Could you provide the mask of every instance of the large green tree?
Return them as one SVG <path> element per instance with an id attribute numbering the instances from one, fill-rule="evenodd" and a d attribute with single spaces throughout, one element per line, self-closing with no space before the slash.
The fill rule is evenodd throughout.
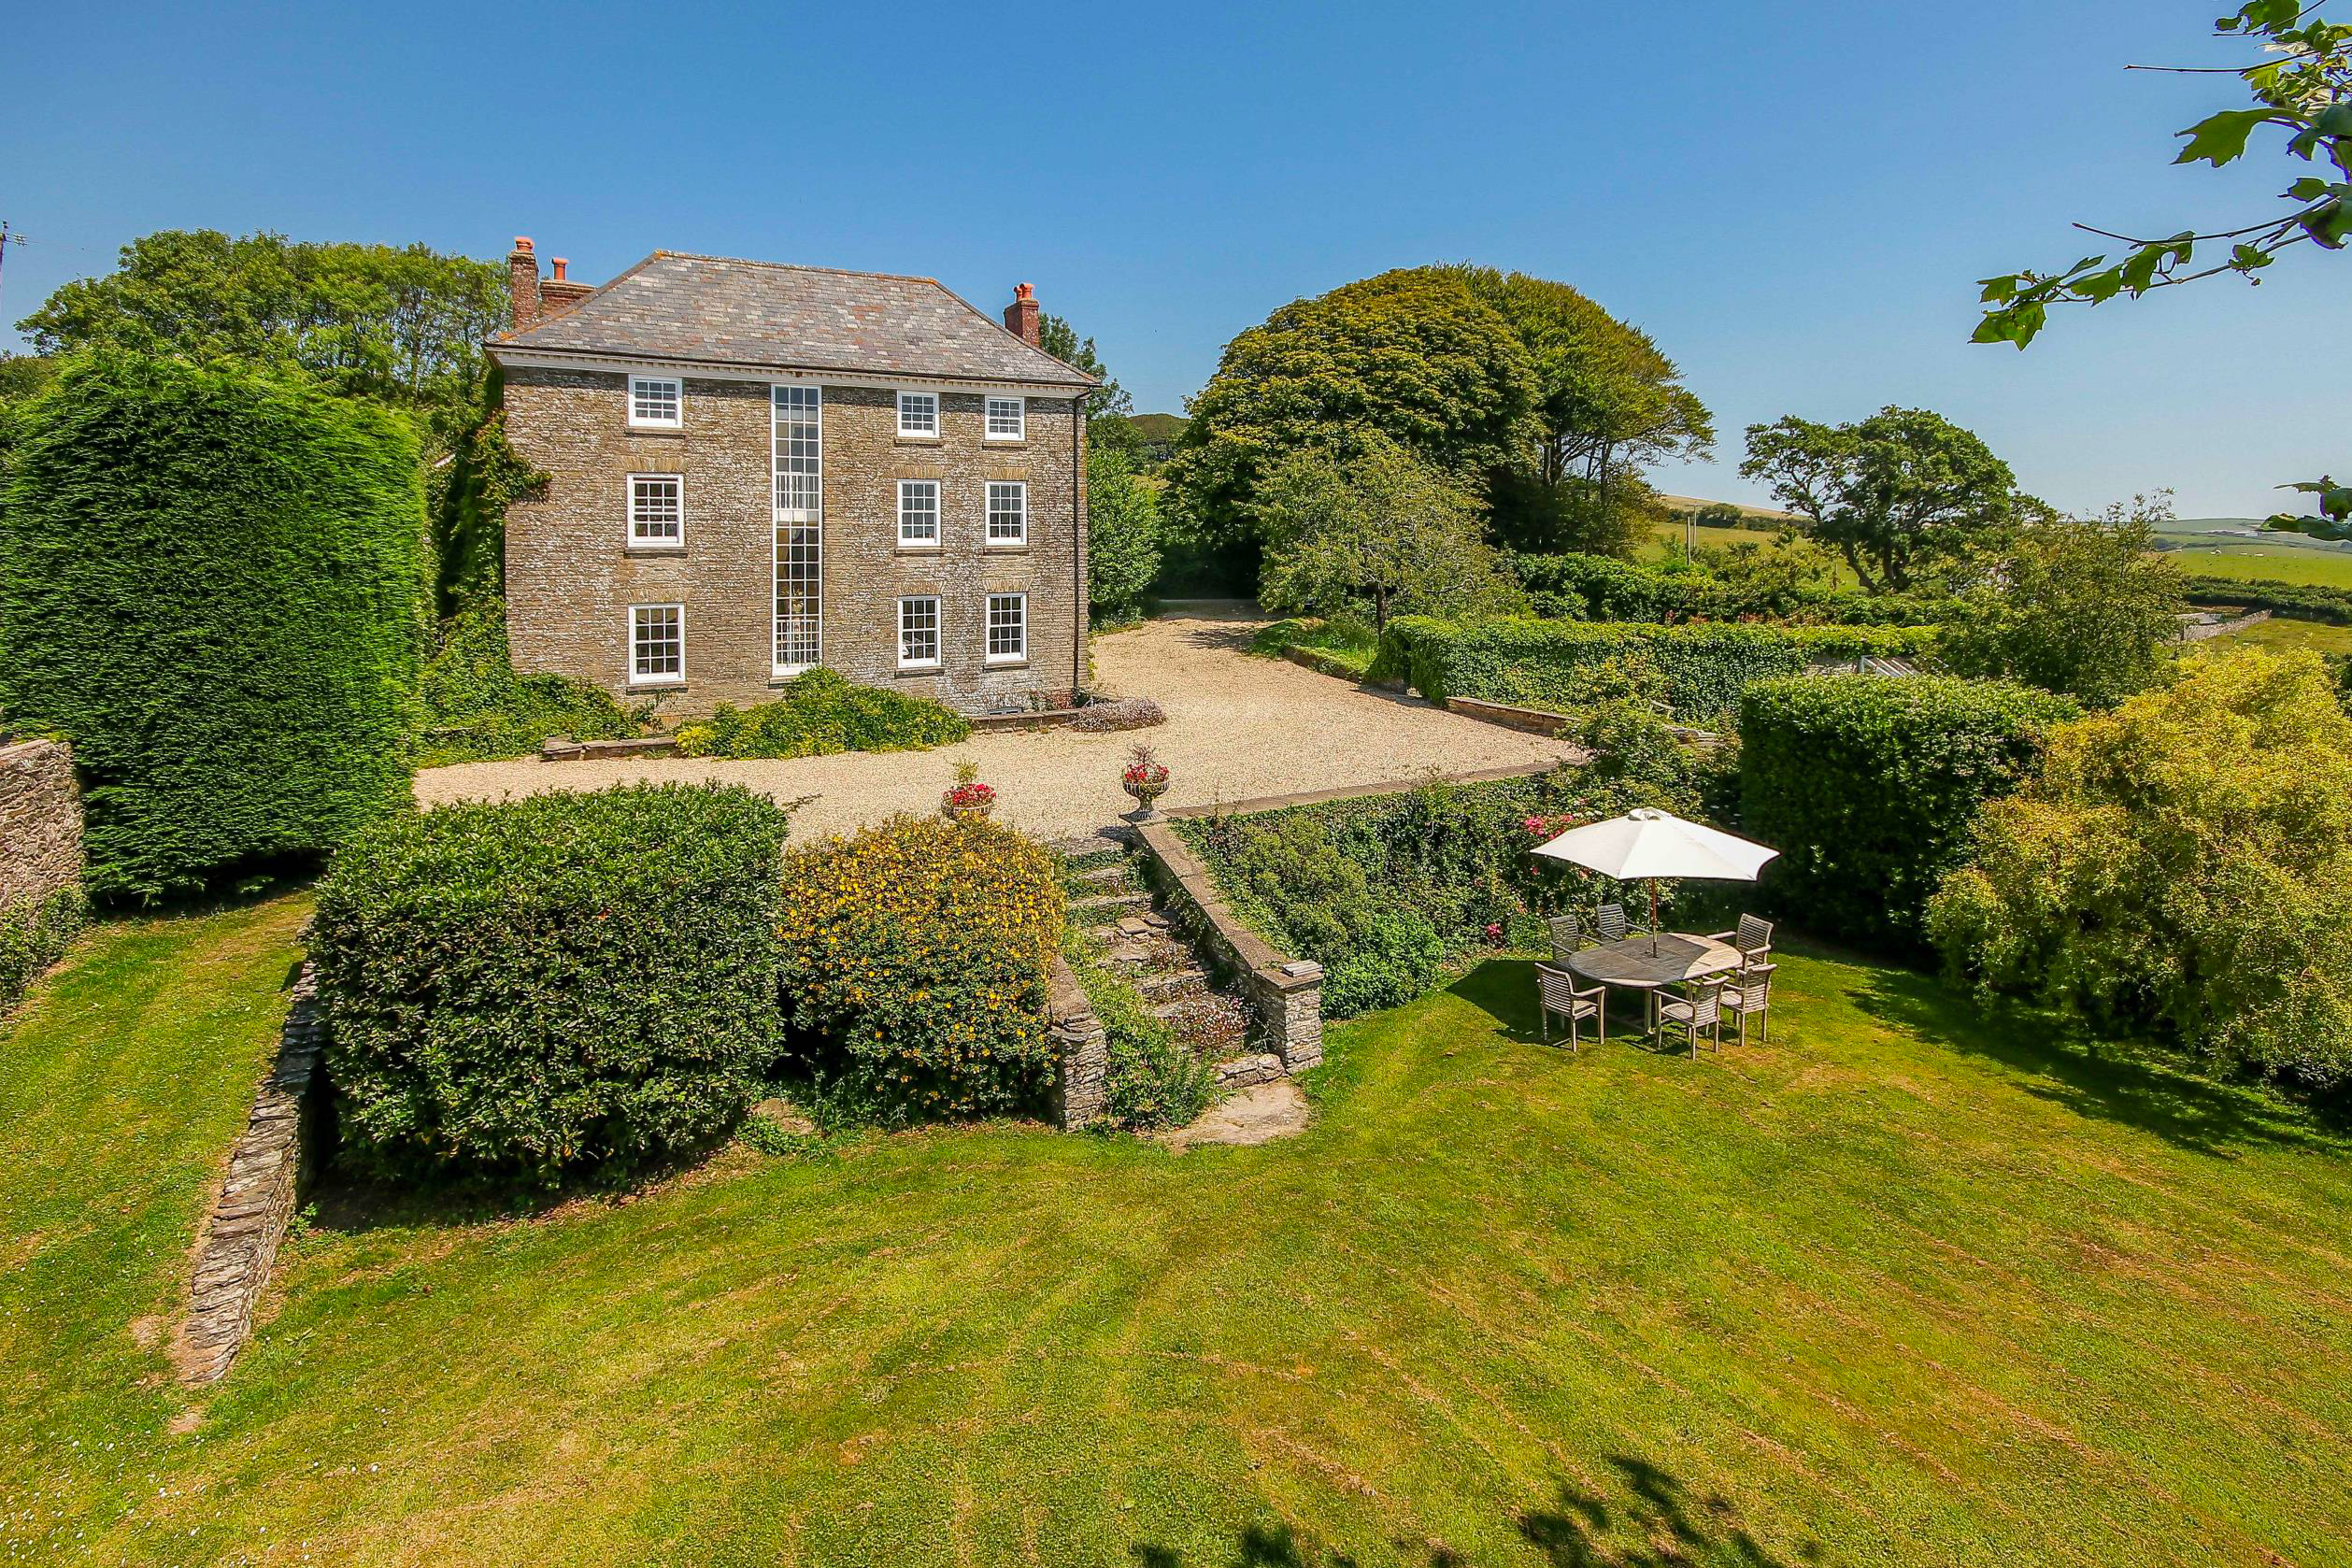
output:
<path id="1" fill-rule="evenodd" d="M 2172 560 L 2154 552 L 2154 529 L 2172 515 L 2168 497 L 2161 494 L 2112 507 L 2103 518 L 2041 520 L 2022 525 L 1991 559 L 1984 585 L 1962 599 L 1960 616 L 1943 640 L 1942 655 L 1956 670 L 1970 675 L 2010 677 L 2107 707 L 2156 683 L 2166 666 L 2166 650 L 2179 634 L 2183 601 L 2181 576 Z"/>
<path id="2" fill-rule="evenodd" d="M 1632 541 L 1654 494 L 1640 478 L 1644 470 L 1663 460 L 1704 457 L 1713 449 L 1714 427 L 1704 405 L 1682 384 L 1679 370 L 1646 334 L 1618 320 L 1568 284 L 1485 267 L 1461 268 L 1475 293 L 1503 315 L 1526 349 L 1536 382 L 1532 461 L 1514 462 L 1490 486 L 1496 537 L 1521 549 L 1583 549 L 1619 554 Z"/>
<path id="3" fill-rule="evenodd" d="M 1457 615 L 1513 608 L 1517 592 L 1483 538 L 1477 500 L 1460 481 L 1385 436 L 1369 433 L 1350 442 L 1346 459 L 1313 449 L 1288 453 L 1268 466 L 1259 500 L 1267 540 L 1259 596 L 1269 608 L 1330 614 L 1367 612 L 1379 632 L 1393 613 Z"/>
<path id="4" fill-rule="evenodd" d="M 1862 421 L 1831 426 L 1793 416 L 1748 427 L 1742 476 L 1765 481 L 1782 506 L 1804 518 L 1813 537 L 1841 552 L 1866 589 L 1907 591 L 1924 568 L 1956 557 L 2037 506 L 2018 494 L 2013 472 L 1977 436 L 1930 411 L 1889 406 Z"/>
<path id="5" fill-rule="evenodd" d="M 1261 533 L 1261 488 L 1270 468 L 1290 453 L 1313 449 L 1345 461 L 1381 436 L 1466 483 L 1525 458 L 1534 433 L 1536 375 L 1518 335 L 1495 307 L 1479 297 L 1461 268 L 1429 267 L 1393 271 L 1286 305 L 1228 343 L 1216 374 L 1190 406 L 1190 420 L 1168 471 L 1172 496 L 1191 533 L 1212 540 L 1245 539 Z"/>
<path id="6" fill-rule="evenodd" d="M 411 246 L 297 242 L 269 232 L 238 237 L 205 231 L 159 231 L 124 247 L 114 273 L 64 284 L 19 325 L 43 355 L 105 346 L 206 363 L 234 363 L 310 376 L 335 393 L 418 408 L 445 441 L 472 421 L 483 373 L 482 342 L 507 319 L 507 278 L 504 266 Z"/>

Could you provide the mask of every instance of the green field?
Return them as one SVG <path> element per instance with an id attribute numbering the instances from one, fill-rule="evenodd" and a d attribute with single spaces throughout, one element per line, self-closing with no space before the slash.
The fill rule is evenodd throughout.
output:
<path id="1" fill-rule="evenodd" d="M 2247 579 L 2271 579 L 2303 585 L 2352 588 L 2352 550 L 2270 546 L 2249 542 L 2212 547 L 2181 548 L 2164 552 L 2184 573 Z"/>
<path id="2" fill-rule="evenodd" d="M 213 1391 L 173 1388 L 154 1339 L 176 1299 L 204 1189 L 265 1059 L 306 901 L 292 896 L 201 918 L 99 927 L 0 1039 L 1 1561 L 158 1564 L 932 1563 L 1280 1564 L 2317 1563 L 2345 1561 L 2352 1498 L 2351 1149 L 2293 1111 L 2117 1048 L 2066 1046 L 2030 1021 L 1988 1021 L 1920 976 L 1816 954 L 1786 957 L 1775 1038 L 1695 1063 L 1614 1042 L 1575 1058 L 1535 1043 L 1528 965 L 1498 958 L 1420 1003 L 1333 1030 L 1310 1131 L 1287 1144 L 1190 1152 L 1009 1124 L 862 1137 L 781 1158 L 740 1148 L 638 1197 L 494 1219 L 329 1191 L 284 1260 L 253 1347 Z"/>
<path id="3" fill-rule="evenodd" d="M 2323 654 L 2352 654 L 2352 627 L 2276 618 L 2210 641 L 2209 647 L 2218 648 L 2251 644 L 2273 648 L 2301 648 Z"/>

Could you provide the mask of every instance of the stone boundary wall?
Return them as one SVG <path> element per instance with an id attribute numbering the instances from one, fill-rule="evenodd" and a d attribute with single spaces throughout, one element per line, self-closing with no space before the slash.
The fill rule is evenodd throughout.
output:
<path id="1" fill-rule="evenodd" d="M 1310 960 L 1293 959 L 1279 952 L 1242 923 L 1223 900 L 1208 872 L 1165 821 L 1141 823 L 1134 829 L 1174 919 L 1192 935 L 1205 955 L 1240 987 L 1252 1008 L 1258 1049 L 1279 1059 L 1283 1072 L 1293 1076 L 1319 1063 L 1322 1058 L 1321 965 Z"/>
<path id="2" fill-rule="evenodd" d="M 1445 706 L 1450 712 L 1516 731 L 1554 737 L 1573 720 L 1568 716 L 1543 710 L 1460 696 L 1447 698 Z"/>
<path id="3" fill-rule="evenodd" d="M 1048 1011 L 1048 1032 L 1057 1048 L 1057 1072 L 1050 1105 L 1055 1124 L 1065 1131 L 1083 1128 L 1101 1119 L 1107 1113 L 1107 1034 L 1067 962 L 1058 956 L 1053 962 Z"/>
<path id="4" fill-rule="evenodd" d="M 254 1307 L 267 1282 L 309 1169 L 308 1150 L 315 1142 L 313 1086 L 325 1030 L 318 1012 L 315 974 L 306 962 L 292 989 L 292 1005 L 276 1059 L 258 1091 L 245 1129 L 232 1147 L 225 1178 L 198 1235 L 187 1313 L 176 1341 L 174 1360 L 183 1384 L 208 1385 L 222 1376 L 249 1336 Z"/>
<path id="5" fill-rule="evenodd" d="M 33 740 L 0 746 L 0 912 L 17 905 L 36 907 L 57 893 L 78 886 L 83 872 L 82 815 L 70 747 L 61 741 Z"/>
<path id="6" fill-rule="evenodd" d="M 2181 636 L 2183 642 L 2195 643 L 2224 636 L 2273 619 L 2274 612 L 2266 609 L 2251 611 L 2230 619 L 2211 621 L 2201 621 L 2191 619 L 2184 620 Z"/>

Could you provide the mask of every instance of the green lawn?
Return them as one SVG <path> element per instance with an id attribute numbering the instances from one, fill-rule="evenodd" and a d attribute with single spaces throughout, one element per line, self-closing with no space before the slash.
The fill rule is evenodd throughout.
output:
<path id="1" fill-rule="evenodd" d="M 2252 644 L 2275 649 L 2301 648 L 2323 654 L 2352 654 L 2352 627 L 2275 617 L 2212 641 L 2206 646 L 2220 648 Z"/>
<path id="2" fill-rule="evenodd" d="M 2270 579 L 2297 584 L 2340 588 L 2352 587 L 2352 551 L 2333 548 L 2276 546 L 2248 541 L 2208 547 L 2181 548 L 2164 552 L 2186 574 L 2247 579 Z"/>
<path id="3" fill-rule="evenodd" d="M 794 1158 L 737 1150 L 639 1198 L 498 1220 L 382 1211 L 334 1194 L 288 1260 L 256 1344 L 216 1392 L 187 1399 L 132 1330 L 172 1299 L 208 1151 L 224 1147 L 267 1047 L 303 903 L 291 898 L 193 920 L 99 929 L 0 1044 L 0 1215 L 7 1216 L 0 1562 L 1410 1564 L 2342 1562 L 2352 1505 L 2352 1148 L 2270 1102 L 2131 1057 L 2058 1047 L 2033 1026 L 1988 1022 L 1921 977 L 1819 956 L 1787 957 L 1775 1039 L 1696 1063 L 1613 1043 L 1575 1058 L 1534 1043 L 1526 965 L 1500 959 L 1412 1006 L 1333 1030 L 1310 1132 L 1270 1147 L 1191 1152 L 1006 1125 L 867 1137 Z"/>

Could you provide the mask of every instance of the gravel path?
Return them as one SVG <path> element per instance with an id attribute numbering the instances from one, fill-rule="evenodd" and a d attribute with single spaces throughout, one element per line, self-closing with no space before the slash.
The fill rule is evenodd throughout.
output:
<path id="1" fill-rule="evenodd" d="M 1087 734 L 1067 730 L 988 735 L 930 752 L 857 753 L 789 760 L 746 761 L 669 758 L 546 763 L 535 759 L 455 765 L 421 772 L 415 792 L 425 805 L 561 789 L 590 790 L 627 781 L 715 780 L 741 783 L 788 802 L 806 800 L 792 819 L 795 839 L 845 831 L 901 810 L 934 811 L 958 761 L 969 755 L 1000 794 L 999 819 L 1043 837 L 1074 836 L 1109 823 L 1133 805 L 1117 782 L 1130 747 L 1149 742 L 1174 776 L 1162 807 L 1216 803 L 1497 768 L 1576 755 L 1570 745 L 1458 717 L 1427 705 L 1239 651 L 1261 620 L 1189 609 L 1095 641 L 1096 683 L 1107 694 L 1153 696 L 1169 717 L 1164 726 L 1124 734 Z"/>

